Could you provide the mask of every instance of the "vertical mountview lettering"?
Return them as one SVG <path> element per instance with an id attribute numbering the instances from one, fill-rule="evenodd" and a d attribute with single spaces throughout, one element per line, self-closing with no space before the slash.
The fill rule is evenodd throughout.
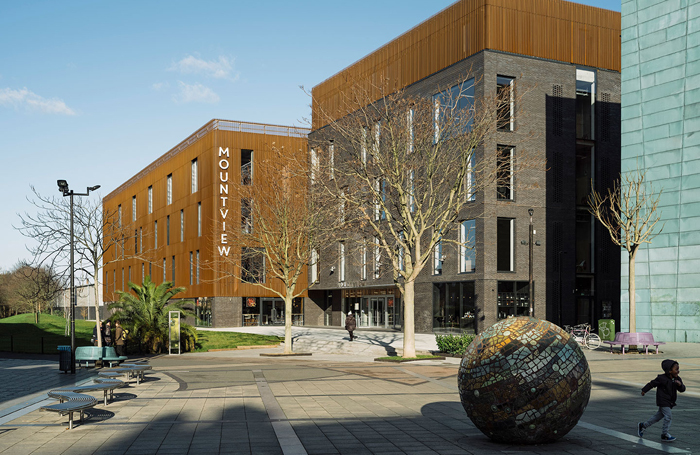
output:
<path id="1" fill-rule="evenodd" d="M 222 226 L 218 249 L 220 256 L 228 256 L 230 252 L 230 246 L 226 246 L 228 242 L 226 230 L 226 220 L 229 210 L 227 207 L 229 184 L 228 186 L 229 174 L 228 170 L 230 164 L 228 160 L 230 157 L 228 148 L 219 147 L 218 157 L 219 157 L 218 165 L 219 169 L 219 190 L 221 205 L 220 203 L 219 211 L 221 216 Z"/>

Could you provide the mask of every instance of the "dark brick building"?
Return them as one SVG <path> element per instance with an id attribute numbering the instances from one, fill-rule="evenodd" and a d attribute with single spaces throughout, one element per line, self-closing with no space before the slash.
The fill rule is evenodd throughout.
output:
<path id="1" fill-rule="evenodd" d="M 620 13 L 556 0 L 543 1 L 527 0 L 510 7 L 497 0 L 461 0 L 314 88 L 314 126 L 308 140 L 324 136 L 326 128 L 316 111 L 338 109 L 338 94 L 349 89 L 351 81 L 381 76 L 409 94 L 431 98 L 468 77 L 475 77 L 474 98 L 483 99 L 506 91 L 512 94 L 509 118 L 482 147 L 507 151 L 514 166 L 522 155 L 535 156 L 546 161 L 546 170 L 530 170 L 515 174 L 509 186 L 475 194 L 474 204 L 482 215 L 472 218 L 473 252 L 466 256 L 453 251 L 440 252 L 416 282 L 416 332 L 480 331 L 505 317 L 529 313 L 530 208 L 534 232 L 532 250 L 535 315 L 561 324 L 594 323 L 605 316 L 619 320 L 619 251 L 586 210 L 586 199 L 592 185 L 600 191 L 612 185 L 620 170 Z M 305 308 L 305 325 L 341 325 L 349 308 L 359 313 L 359 326 L 393 328 L 401 327 L 401 297 L 387 273 L 376 279 L 360 279 L 361 272 L 354 261 L 325 261 L 315 273 L 319 282 L 311 288 Z M 339 282 L 337 268 L 342 267 L 343 280 Z"/>

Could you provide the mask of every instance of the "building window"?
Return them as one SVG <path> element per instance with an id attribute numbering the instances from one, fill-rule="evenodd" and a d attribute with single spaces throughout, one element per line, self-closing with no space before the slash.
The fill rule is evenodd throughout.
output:
<path id="1" fill-rule="evenodd" d="M 154 248 L 157 249 L 158 247 L 158 225 L 157 221 L 158 220 L 154 221 Z"/>
<path id="2" fill-rule="evenodd" d="M 199 284 L 200 282 L 200 263 L 199 258 L 200 260 L 199 250 L 196 250 L 196 284 Z"/>
<path id="3" fill-rule="evenodd" d="M 367 141 L 368 131 L 367 127 L 363 127 L 362 129 L 361 148 L 361 162 L 364 167 L 367 163 Z"/>
<path id="4" fill-rule="evenodd" d="M 592 71 L 577 69 L 576 72 L 577 79 L 576 84 L 576 135 L 577 139 L 594 140 L 594 121 L 595 85 L 596 73 Z"/>
<path id="5" fill-rule="evenodd" d="M 443 251 L 443 243 L 440 239 L 435 245 L 433 249 L 433 275 L 442 275 L 443 271 L 443 266 L 445 257 Z"/>
<path id="6" fill-rule="evenodd" d="M 504 319 L 510 316 L 525 316 L 529 315 L 529 283 L 526 281 L 498 281 L 497 286 L 498 290 L 497 297 L 498 319 Z"/>
<path id="7" fill-rule="evenodd" d="M 117 291 L 116 290 L 116 269 L 114 269 L 113 272 L 113 292 Z"/>
<path id="8" fill-rule="evenodd" d="M 175 256 L 172 256 L 171 260 L 172 262 L 172 266 L 171 275 L 172 279 L 171 280 L 174 284 L 175 280 Z"/>
<path id="9" fill-rule="evenodd" d="M 595 273 L 593 262 L 595 249 L 594 234 L 595 225 L 591 214 L 583 210 L 579 210 L 576 215 L 576 243 L 575 247 L 576 257 L 576 273 Z"/>
<path id="10" fill-rule="evenodd" d="M 201 211 L 202 205 L 201 207 L 201 202 L 198 202 L 197 211 L 197 227 L 198 237 L 201 237 L 202 233 L 202 224 Z"/>
<path id="11" fill-rule="evenodd" d="M 249 150 L 243 149 L 241 152 L 241 181 L 242 185 L 251 185 L 253 177 L 253 150 Z"/>
<path id="12" fill-rule="evenodd" d="M 403 245 L 399 244 L 398 253 L 398 260 L 399 270 L 404 271 L 406 270 L 405 265 L 405 249 Z M 399 238 L 402 243 L 405 238 L 405 236 L 403 232 L 399 232 Z"/>
<path id="13" fill-rule="evenodd" d="M 136 197 L 135 194 L 132 198 L 132 221 L 136 221 L 137 215 L 136 208 Z"/>
<path id="14" fill-rule="evenodd" d="M 415 137 L 414 130 L 414 109 L 409 109 L 407 113 L 408 133 L 409 133 L 408 142 L 408 153 L 412 153 L 414 149 L 414 141 Z"/>
<path id="15" fill-rule="evenodd" d="M 138 230 L 135 229 L 134 240 L 134 254 L 138 254 L 139 251 L 138 246 Z"/>
<path id="16" fill-rule="evenodd" d="M 456 132 L 466 132 L 470 130 L 472 126 L 473 111 L 474 107 L 474 79 L 472 78 L 448 89 L 433 96 L 434 116 L 434 142 L 437 143 L 446 132 L 448 137 L 450 130 Z"/>
<path id="17" fill-rule="evenodd" d="M 310 151 L 310 162 L 311 160 L 310 178 L 311 184 L 314 184 L 318 175 L 320 171 L 320 163 L 318 155 L 316 149 L 312 148 Z"/>
<path id="18" fill-rule="evenodd" d="M 459 262 L 459 269 L 460 273 L 468 273 L 475 272 L 476 268 L 475 266 L 476 252 L 475 232 L 476 226 L 475 220 L 466 220 L 461 223 L 460 228 Z"/>
<path id="19" fill-rule="evenodd" d="M 408 178 L 409 182 L 408 201 L 409 209 L 411 213 L 414 213 L 416 208 L 415 201 L 415 171 L 410 169 Z"/>
<path id="20" fill-rule="evenodd" d="M 152 276 L 152 264 L 149 260 L 149 273 L 148 275 L 150 279 Z"/>
<path id="21" fill-rule="evenodd" d="M 249 283 L 265 283 L 265 257 L 264 250 L 257 248 L 242 248 L 242 281 Z"/>
<path id="22" fill-rule="evenodd" d="M 334 164 L 335 158 L 334 141 L 330 139 L 328 149 L 330 173 L 330 179 L 334 179 Z"/>
<path id="23" fill-rule="evenodd" d="M 243 198 L 241 201 L 241 226 L 242 232 L 248 234 L 252 234 L 253 230 L 253 224 L 252 201 L 250 198 Z"/>
<path id="24" fill-rule="evenodd" d="M 148 188 L 148 214 L 151 214 L 153 211 L 153 188 L 154 187 L 150 186 Z"/>
<path id="25" fill-rule="evenodd" d="M 167 190 L 166 188 L 167 199 L 166 204 L 168 205 L 172 204 L 172 174 L 167 175 Z"/>
<path id="26" fill-rule="evenodd" d="M 464 282 L 449 282 L 435 283 L 433 286 L 433 331 L 440 333 L 459 333 L 463 332 L 470 333 L 476 333 L 476 304 L 475 281 L 466 281 Z"/>
<path id="27" fill-rule="evenodd" d="M 125 269 L 122 267 L 121 273 L 122 271 L 121 278 L 121 290 L 124 291 L 125 289 Z"/>
<path id="28" fill-rule="evenodd" d="M 310 262 L 311 262 L 310 266 L 311 282 L 315 283 L 319 282 L 318 265 L 318 253 L 316 249 L 312 249 L 311 254 Z"/>
<path id="29" fill-rule="evenodd" d="M 118 206 L 118 226 L 121 230 L 122 226 L 122 208 L 121 204 L 119 205 Z"/>
<path id="30" fill-rule="evenodd" d="M 503 131 L 514 131 L 514 89 L 515 79 L 511 77 L 497 76 L 497 129 Z"/>
<path id="31" fill-rule="evenodd" d="M 145 277 L 145 263 L 142 262 L 141 273 L 141 280 L 143 283 L 143 281 Z"/>
<path id="32" fill-rule="evenodd" d="M 193 283 L 193 265 L 194 267 L 193 258 L 193 253 L 191 250 L 189 253 L 189 284 L 192 285 Z"/>
<path id="33" fill-rule="evenodd" d="M 510 146 L 499 145 L 497 153 L 497 199 L 502 200 L 511 200 L 514 198 L 513 183 L 513 173 L 514 151 L 514 147 Z"/>
<path id="34" fill-rule="evenodd" d="M 166 258 L 163 258 L 162 265 L 163 263 L 163 274 L 162 281 L 165 282 L 167 278 L 166 275 L 166 268 L 167 270 L 166 263 Z"/>
<path id="35" fill-rule="evenodd" d="M 345 242 L 339 242 L 339 255 L 338 270 L 339 268 L 338 278 L 339 282 L 345 282 L 345 269 L 346 261 Z"/>
<path id="36" fill-rule="evenodd" d="M 198 169 L 197 160 L 196 158 L 191 161 L 191 193 L 194 193 L 198 191 Z"/>
<path id="37" fill-rule="evenodd" d="M 139 249 L 142 253 L 143 251 L 143 238 L 142 227 L 139 227 Z"/>
<path id="38" fill-rule="evenodd" d="M 372 149 L 373 151 L 373 155 L 376 156 L 379 154 L 380 146 L 381 126 L 381 122 L 376 122 L 373 127 L 372 132 L 373 130 L 373 145 Z"/>
<path id="39" fill-rule="evenodd" d="M 167 215 L 166 220 L 166 245 L 170 245 L 170 217 L 171 216 Z"/>
<path id="40" fill-rule="evenodd" d="M 132 275 L 131 271 L 132 269 L 130 265 L 128 268 L 128 282 L 131 282 L 132 280 Z"/>
<path id="41" fill-rule="evenodd" d="M 497 271 L 502 272 L 507 272 L 514 271 L 514 253 L 513 249 L 514 243 L 514 231 L 513 229 L 515 220 L 506 218 L 497 218 Z"/>
<path id="42" fill-rule="evenodd" d="M 466 201 L 475 201 L 476 199 L 475 185 L 476 183 L 475 164 L 476 156 L 472 153 L 468 164 L 466 176 Z"/>
<path id="43" fill-rule="evenodd" d="M 380 240 L 378 236 L 374 236 L 374 278 L 376 279 L 380 278 L 381 272 L 381 255 Z"/>
<path id="44" fill-rule="evenodd" d="M 374 184 L 374 194 L 375 192 L 374 201 L 374 213 L 373 218 L 375 222 L 380 220 L 381 211 L 380 196 L 382 183 L 380 178 L 376 178 Z"/>
<path id="45" fill-rule="evenodd" d="M 368 254 L 366 241 L 362 243 L 360 255 L 361 253 L 361 273 L 360 280 L 367 280 L 368 270 Z"/>
<path id="46" fill-rule="evenodd" d="M 184 209 L 180 209 L 180 242 L 184 242 L 185 224 Z"/>
<path id="47" fill-rule="evenodd" d="M 576 145 L 576 205 L 587 207 L 588 197 L 592 190 L 592 182 L 595 177 L 594 172 L 594 149 L 593 145 L 578 142 Z"/>

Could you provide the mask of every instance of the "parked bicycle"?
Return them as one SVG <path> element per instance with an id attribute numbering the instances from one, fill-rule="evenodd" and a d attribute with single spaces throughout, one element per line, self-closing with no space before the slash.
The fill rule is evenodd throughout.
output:
<path id="1" fill-rule="evenodd" d="M 585 323 L 573 326 L 564 326 L 564 330 L 571 334 L 580 345 L 591 350 L 597 349 L 601 344 L 601 338 L 596 334 L 592 332 L 592 328 L 590 324 Z"/>

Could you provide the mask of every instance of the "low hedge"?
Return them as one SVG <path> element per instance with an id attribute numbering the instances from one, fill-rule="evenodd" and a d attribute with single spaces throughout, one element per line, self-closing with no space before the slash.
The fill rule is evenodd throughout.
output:
<path id="1" fill-rule="evenodd" d="M 468 347 L 477 335 L 464 333 L 460 335 L 451 335 L 453 334 L 442 335 L 436 334 L 436 342 L 440 352 L 462 356 Z"/>

